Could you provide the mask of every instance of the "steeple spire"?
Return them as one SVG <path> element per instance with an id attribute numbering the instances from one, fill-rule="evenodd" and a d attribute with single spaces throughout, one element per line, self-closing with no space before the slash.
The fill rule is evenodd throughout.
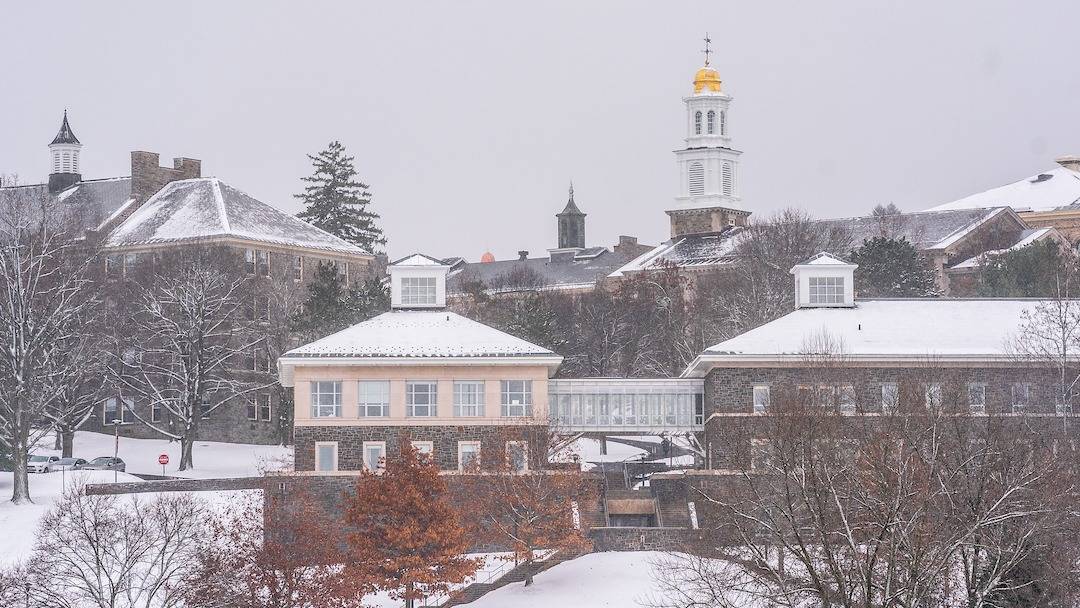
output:
<path id="1" fill-rule="evenodd" d="M 569 186 L 568 200 L 563 210 L 556 215 L 558 223 L 558 245 L 559 249 L 572 248 L 585 248 L 585 214 L 578 208 L 574 199 L 574 190 L 572 179 Z"/>
<path id="2" fill-rule="evenodd" d="M 62 124 L 59 131 L 50 144 L 51 145 L 61 144 L 80 145 L 81 143 L 74 134 L 68 122 L 67 110 L 65 108 L 63 116 Z"/>

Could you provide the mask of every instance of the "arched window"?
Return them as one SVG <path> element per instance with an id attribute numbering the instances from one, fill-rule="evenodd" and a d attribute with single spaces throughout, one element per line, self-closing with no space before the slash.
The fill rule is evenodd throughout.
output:
<path id="1" fill-rule="evenodd" d="M 715 134 L 715 121 L 716 115 L 714 111 L 710 110 L 707 115 L 707 128 L 708 134 Z"/>
<path id="2" fill-rule="evenodd" d="M 726 126 L 726 111 L 720 111 L 720 135 L 727 135 Z"/>
<path id="3" fill-rule="evenodd" d="M 700 111 L 696 111 L 694 119 L 694 130 L 695 134 L 701 134 L 702 126 L 702 114 Z"/>
<path id="4" fill-rule="evenodd" d="M 704 195 L 704 168 L 701 162 L 694 162 L 690 164 L 688 171 L 689 185 L 689 195 Z"/>

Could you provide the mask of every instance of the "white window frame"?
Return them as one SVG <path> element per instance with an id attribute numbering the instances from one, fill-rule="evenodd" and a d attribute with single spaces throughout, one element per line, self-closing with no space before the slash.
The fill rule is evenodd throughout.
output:
<path id="1" fill-rule="evenodd" d="M 982 382 L 975 382 L 967 384 L 969 412 L 975 414 L 984 414 L 986 411 L 986 393 L 987 385 Z M 980 397 L 977 399 L 973 398 L 976 394 Z"/>
<path id="2" fill-rule="evenodd" d="M 716 126 L 716 112 L 713 110 L 709 110 L 707 113 L 707 133 L 711 135 L 715 134 Z"/>
<path id="3" fill-rule="evenodd" d="M 165 407 L 159 403 L 155 403 L 151 405 L 151 422 L 161 422 Z"/>
<path id="4" fill-rule="evenodd" d="M 928 383 L 925 388 L 924 401 L 927 408 L 934 407 L 940 407 L 943 403 L 943 387 L 941 383 Z"/>
<path id="5" fill-rule="evenodd" d="M 385 469 L 386 449 L 386 441 L 363 441 L 362 454 L 363 466 L 365 470 L 374 471 L 381 471 Z M 369 448 L 378 448 L 381 452 L 380 460 L 374 468 L 369 461 L 369 456 L 368 452 Z"/>
<path id="6" fill-rule="evenodd" d="M 454 417 L 483 417 L 485 413 L 485 397 L 486 385 L 484 380 L 455 380 L 454 385 L 454 394 L 453 413 Z"/>
<path id="7" fill-rule="evenodd" d="M 882 413 L 887 414 L 893 413 L 898 409 L 899 403 L 899 384 L 895 382 L 886 382 L 881 384 L 881 401 Z"/>
<path id="8" fill-rule="evenodd" d="M 719 114 L 720 116 L 720 135 L 727 135 L 726 111 L 725 110 L 721 110 Z"/>
<path id="9" fill-rule="evenodd" d="M 327 442 L 317 441 L 315 444 L 315 471 L 335 471 L 339 470 L 339 457 L 338 442 Z M 333 451 L 333 460 L 332 467 L 328 468 L 322 468 L 321 447 L 332 447 Z"/>
<path id="10" fill-rule="evenodd" d="M 1015 382 L 1010 384 L 1010 393 L 1011 411 L 1015 414 L 1024 413 L 1031 409 L 1032 403 L 1032 383 L 1028 382 Z M 1017 398 L 1017 389 L 1022 387 L 1024 395 L 1023 402 L 1020 402 Z"/>
<path id="11" fill-rule="evenodd" d="M 339 380 L 312 380 L 310 384 L 310 405 L 312 418 L 340 418 L 342 414 L 342 394 L 343 382 Z M 336 400 L 336 403 L 323 403 L 323 395 L 331 396 L 331 401 Z M 326 390 L 328 386 L 335 390 Z M 333 413 L 326 413 L 328 411 Z"/>
<path id="12" fill-rule="evenodd" d="M 517 440 L 515 441 L 507 441 L 505 447 L 506 456 L 508 468 L 513 472 L 518 473 L 529 472 L 529 447 L 526 441 Z M 512 450 L 517 447 L 521 447 L 522 459 L 522 468 L 516 468 L 513 461 Z"/>
<path id="13" fill-rule="evenodd" d="M 433 276 L 419 276 L 415 277 L 401 277 L 401 306 L 432 306 L 437 304 L 437 278 Z"/>
<path id="14" fill-rule="evenodd" d="M 808 278 L 808 302 L 811 304 L 843 304 L 845 300 L 845 278 L 841 276 L 812 276 Z"/>
<path id="15" fill-rule="evenodd" d="M 699 110 L 695 112 L 694 119 L 694 134 L 699 136 L 702 132 L 702 112 Z"/>
<path id="16" fill-rule="evenodd" d="M 256 275 L 266 277 L 270 276 L 271 264 L 271 251 L 260 249 L 255 251 L 256 269 Z"/>
<path id="17" fill-rule="evenodd" d="M 247 419 L 251 421 L 258 421 L 258 396 L 254 395 L 252 400 L 245 404 L 246 410 Z"/>
<path id="18" fill-rule="evenodd" d="M 410 442 L 412 446 L 419 453 L 434 458 L 434 441 L 414 440 Z"/>
<path id="19" fill-rule="evenodd" d="M 293 255 L 293 278 L 295 282 L 302 282 L 304 275 L 304 270 L 303 265 L 304 257 L 301 255 Z"/>
<path id="20" fill-rule="evenodd" d="M 437 416 L 438 396 L 438 382 L 435 380 L 406 380 L 406 416 L 409 417 L 425 418 Z M 425 404 L 418 404 L 414 402 L 415 397 L 421 394 L 425 394 L 430 395 L 430 401 Z M 431 391 L 420 392 L 413 390 L 422 385 L 426 385 L 432 387 Z M 427 408 L 426 413 L 421 414 L 417 414 L 417 407 Z"/>
<path id="21" fill-rule="evenodd" d="M 245 273 L 254 276 L 257 271 L 256 255 L 254 249 L 245 249 L 244 260 L 244 265 Z"/>
<path id="22" fill-rule="evenodd" d="M 500 412 L 502 417 L 529 417 L 533 416 L 532 403 L 532 380 L 526 379 L 522 380 L 500 380 Z M 513 400 L 514 395 L 520 396 L 521 402 L 516 404 Z M 514 385 L 518 383 L 522 384 L 520 390 L 515 390 Z"/>
<path id="23" fill-rule="evenodd" d="M 113 396 L 102 400 L 102 425 L 113 425 L 112 419 L 119 420 L 120 425 L 127 424 L 126 417 L 126 411 L 134 408 L 134 399 L 130 397 Z M 115 411 L 119 413 L 114 416 L 110 417 L 106 415 L 107 410 L 107 405 L 109 401 L 114 401 L 116 405 Z"/>
<path id="24" fill-rule="evenodd" d="M 753 409 L 755 413 L 767 413 L 771 400 L 770 386 L 767 384 L 758 384 L 753 386 L 752 391 L 752 399 Z"/>
<path id="25" fill-rule="evenodd" d="M 358 416 L 362 418 L 369 418 L 390 417 L 390 393 L 391 389 L 389 380 L 359 380 L 357 384 Z M 380 389 L 377 391 L 369 390 L 376 387 Z M 385 397 L 382 399 L 375 399 L 378 397 Z"/>
<path id="26" fill-rule="evenodd" d="M 465 452 L 464 448 L 468 446 L 475 446 L 475 450 L 473 452 L 478 462 L 480 460 L 481 441 L 471 441 L 458 441 L 458 447 L 457 451 L 458 455 L 458 471 L 465 471 L 466 468 L 463 460 L 463 456 Z"/>
<path id="27" fill-rule="evenodd" d="M 265 392 L 256 394 L 256 399 L 258 407 L 258 416 L 260 420 L 270 421 L 272 418 L 272 398 L 270 393 Z M 265 406 L 261 399 L 265 398 Z"/>

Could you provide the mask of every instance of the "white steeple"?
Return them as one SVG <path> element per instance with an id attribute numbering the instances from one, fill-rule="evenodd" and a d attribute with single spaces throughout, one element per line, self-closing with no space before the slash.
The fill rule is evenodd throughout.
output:
<path id="1" fill-rule="evenodd" d="M 723 92 L 718 72 L 709 65 L 710 40 L 706 34 L 705 65 L 695 73 L 692 94 L 683 99 L 686 109 L 686 148 L 675 151 L 680 178 L 680 185 L 676 208 L 708 208 L 715 207 L 740 208 L 738 159 L 741 152 L 732 148 L 730 130 L 731 126 L 729 107 L 733 98 Z"/>

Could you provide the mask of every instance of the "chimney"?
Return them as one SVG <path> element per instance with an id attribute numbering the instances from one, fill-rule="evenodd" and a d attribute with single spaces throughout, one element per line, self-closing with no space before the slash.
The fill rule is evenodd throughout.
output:
<path id="1" fill-rule="evenodd" d="M 201 177 L 201 160 L 185 158 L 173 158 L 173 168 L 159 166 L 159 154 L 145 151 L 131 151 L 131 162 L 132 196 L 136 201 L 136 206 L 146 201 L 167 184 L 174 181 Z"/>
<path id="2" fill-rule="evenodd" d="M 1065 155 L 1054 159 L 1060 166 L 1073 171 L 1080 172 L 1080 156 L 1074 155 Z"/>
<path id="3" fill-rule="evenodd" d="M 519 261 L 524 261 L 528 259 L 529 252 L 526 250 L 521 250 L 517 252 L 519 256 Z"/>

